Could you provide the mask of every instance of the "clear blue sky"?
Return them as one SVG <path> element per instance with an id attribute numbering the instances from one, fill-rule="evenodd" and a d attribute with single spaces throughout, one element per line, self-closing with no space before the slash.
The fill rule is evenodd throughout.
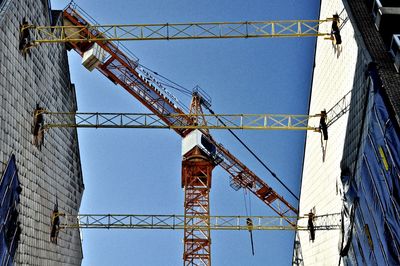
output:
<path id="1" fill-rule="evenodd" d="M 142 64 L 188 88 L 199 85 L 212 96 L 214 112 L 219 113 L 272 113 L 307 114 L 315 38 L 289 39 L 253 39 L 125 42 Z M 179 214 L 183 214 L 183 193 L 180 182 L 181 168 L 181 138 L 171 130 L 111 129 L 79 129 L 79 139 L 85 186 L 85 190 L 80 213 Z M 130 1 L 114 0 L 82 1 L 75 1 L 100 23 L 153 23 L 207 21 L 235 21 L 297 19 L 316 19 L 320 1 L 276 0 L 239 1 L 235 0 L 199 1 L 175 0 Z M 83 234 L 84 266 L 101 265 L 182 265 L 183 231 L 151 230 L 84 230 Z M 293 232 L 255 231 L 254 236 L 256 255 L 252 257 L 248 231 L 214 232 L 212 234 L 212 265 L 246 266 L 251 265 L 291 265 L 293 241 Z M 259 131 L 236 131 L 292 190 L 298 192 L 300 183 L 304 140 L 305 132 Z M 76 84 L 79 112 L 148 112 L 138 101 L 97 72 L 89 72 L 82 66 L 80 57 L 73 51 L 69 53 L 72 82 Z M 217 167 L 213 174 L 213 185 L 211 193 L 211 215 L 245 215 L 243 192 L 230 189 L 228 174 Z M 225 131 L 214 131 L 212 135 L 257 174 L 294 205 L 298 204 L 269 174 L 266 170 Z M 252 215 L 275 215 L 271 210 L 256 197 L 252 197 Z M 68 1 L 52 0 L 53 9 L 63 9 Z M 181 98 L 188 103 L 189 98 Z"/>

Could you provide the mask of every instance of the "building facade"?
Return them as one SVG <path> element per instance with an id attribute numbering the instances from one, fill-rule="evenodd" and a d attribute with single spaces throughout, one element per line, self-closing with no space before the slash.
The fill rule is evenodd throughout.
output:
<path id="1" fill-rule="evenodd" d="M 60 231 L 56 244 L 50 241 L 51 216 L 57 205 L 60 212 L 77 214 L 81 203 L 82 194 L 84 189 L 76 129 L 58 129 L 46 131 L 43 144 L 39 146 L 33 134 L 33 112 L 38 107 L 53 111 L 76 111 L 77 107 L 74 87 L 71 83 L 66 49 L 63 44 L 44 45 L 30 49 L 25 52 L 21 50 L 23 38 L 30 38 L 20 33 L 20 26 L 24 23 L 47 25 L 60 23 L 59 13 L 51 11 L 50 0 L 0 0 L 0 90 L 1 98 L 0 111 L 1 115 L 0 138 L 0 159 L 2 172 L 10 157 L 14 154 L 20 185 L 22 189 L 18 206 L 18 219 L 21 229 L 18 247 L 13 258 L 15 265 L 80 265 L 82 260 L 82 250 L 79 230 Z"/>
<path id="2" fill-rule="evenodd" d="M 339 25 L 342 42 L 339 46 L 334 41 L 318 39 L 316 49 L 312 88 L 310 98 L 310 114 L 315 114 L 332 106 L 348 93 L 350 97 L 349 110 L 328 128 L 329 137 L 326 142 L 313 132 L 307 134 L 304 158 L 300 202 L 300 214 L 314 213 L 316 216 L 336 213 L 341 216 L 341 230 L 316 231 L 315 240 L 311 241 L 309 232 L 299 232 L 295 264 L 308 265 L 400 265 L 400 241 L 399 188 L 400 184 L 399 137 L 400 78 L 396 61 L 400 55 L 396 39 L 400 30 L 400 4 L 395 1 L 363 0 L 326 1 L 321 0 L 320 19 L 326 19 L 338 13 L 341 22 Z M 318 217 L 314 221 L 318 226 Z"/>

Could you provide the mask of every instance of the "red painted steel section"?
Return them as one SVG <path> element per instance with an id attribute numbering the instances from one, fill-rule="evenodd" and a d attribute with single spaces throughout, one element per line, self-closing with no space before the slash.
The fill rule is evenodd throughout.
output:
<path id="1" fill-rule="evenodd" d="M 196 147 L 184 155 L 182 163 L 182 184 L 185 192 L 184 213 L 185 217 L 184 242 L 184 248 L 183 257 L 184 265 L 198 265 L 207 266 L 211 265 L 211 234 L 210 229 L 198 229 L 190 228 L 191 225 L 195 225 L 210 226 L 209 196 L 211 185 L 212 175 L 212 171 L 215 166 L 212 161 L 200 148 Z"/>
<path id="2" fill-rule="evenodd" d="M 97 44 L 108 53 L 109 57 L 106 62 L 96 68 L 114 83 L 120 85 L 129 93 L 137 99 L 155 114 L 159 116 L 163 121 L 169 125 L 180 125 L 180 119 L 191 119 L 189 118 L 165 118 L 165 115 L 174 113 L 179 114 L 184 114 L 184 112 L 169 99 L 164 95 L 137 71 L 138 63 L 131 59 L 112 42 L 106 42 L 98 41 Z M 76 26 L 82 26 L 89 25 L 87 21 L 69 5 L 64 11 L 64 18 Z M 91 46 L 88 47 L 87 42 L 81 41 L 83 42 L 67 43 L 82 56 L 84 52 L 88 50 Z M 188 134 L 191 130 L 183 129 L 174 129 L 177 133 L 183 137 Z M 99 32 L 91 32 L 87 29 L 81 32 L 81 34 L 94 35 L 102 34 Z"/>

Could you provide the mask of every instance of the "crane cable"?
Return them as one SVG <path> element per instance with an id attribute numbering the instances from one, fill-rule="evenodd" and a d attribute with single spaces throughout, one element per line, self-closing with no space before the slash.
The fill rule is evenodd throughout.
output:
<path id="1" fill-rule="evenodd" d="M 169 83 L 162 83 L 162 85 L 164 85 L 176 90 L 180 92 L 186 96 L 190 96 L 192 95 L 192 91 L 186 88 L 171 80 L 155 71 L 141 64 L 138 65 L 151 72 L 155 75 L 171 83 L 170 85 Z"/>
<path id="2" fill-rule="evenodd" d="M 290 190 L 290 188 L 285 185 L 280 179 L 264 162 L 252 151 L 250 147 L 243 142 L 231 129 L 228 129 L 229 132 L 244 146 L 263 167 L 280 183 L 292 196 L 298 200 L 300 199 Z M 221 122 L 225 127 L 226 125 L 223 120 L 216 116 L 216 117 L 220 123 Z M 207 110 L 208 109 L 211 114 L 215 115 L 214 111 L 210 108 L 206 106 Z"/>
<path id="3" fill-rule="evenodd" d="M 247 190 L 243 190 L 243 193 L 244 201 L 246 216 L 249 218 L 246 218 L 246 222 L 248 229 L 249 232 L 251 245 L 252 253 L 253 257 L 255 255 L 255 251 L 253 239 L 253 233 L 252 235 L 253 227 L 253 222 L 251 218 L 251 199 L 250 194 Z M 246 196 L 247 195 L 248 200 L 247 202 Z"/>
<path id="4" fill-rule="evenodd" d="M 281 179 L 259 158 L 251 149 L 248 145 L 243 142 L 231 129 L 227 130 L 244 146 L 259 163 L 278 181 L 293 197 L 299 201 L 299 198 L 293 193 L 289 187 L 285 185 Z M 142 67 L 153 73 L 158 76 L 166 80 L 176 86 L 168 85 L 168 86 L 173 89 L 177 90 L 185 95 L 192 94 L 192 92 L 184 87 L 160 74 L 141 64 L 138 64 Z M 210 107 L 206 106 L 205 107 L 211 114 L 215 115 L 214 111 L 210 108 Z M 225 127 L 226 125 L 223 120 L 221 120 L 217 115 L 216 117 L 220 123 L 221 122 Z"/>
<path id="5" fill-rule="evenodd" d="M 245 210 L 246 216 L 252 216 L 251 202 L 251 198 L 250 195 L 247 190 L 243 190 L 243 195 Z"/>

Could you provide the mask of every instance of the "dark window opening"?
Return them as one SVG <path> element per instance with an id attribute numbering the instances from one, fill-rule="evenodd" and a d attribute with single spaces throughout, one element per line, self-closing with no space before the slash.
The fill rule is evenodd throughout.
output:
<path id="1" fill-rule="evenodd" d="M 5 169 L 0 178 L 0 222 L 1 226 L 0 235 L 0 259 L 3 265 L 13 265 L 14 256 L 16 252 L 20 238 L 21 230 L 22 232 L 21 225 L 19 221 L 19 212 L 18 207 L 20 200 L 20 195 L 22 191 L 18 178 L 18 171 L 16 164 L 15 156 L 11 155 L 10 159 Z"/>

